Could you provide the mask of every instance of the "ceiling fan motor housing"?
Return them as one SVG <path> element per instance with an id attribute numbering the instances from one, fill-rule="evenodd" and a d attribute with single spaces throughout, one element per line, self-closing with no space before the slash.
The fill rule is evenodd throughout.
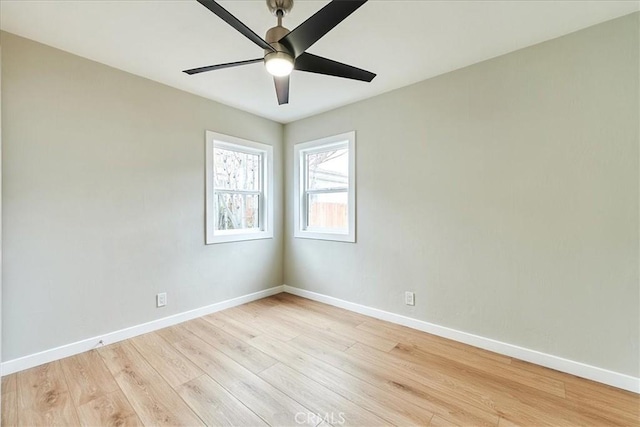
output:
<path id="1" fill-rule="evenodd" d="M 292 53 L 283 45 L 278 42 L 291 31 L 280 25 L 268 29 L 264 40 L 271 45 L 275 50 L 275 52 L 265 49 L 265 61 L 270 55 L 275 55 L 279 56 L 286 55 L 290 57 L 293 57 Z"/>
<path id="2" fill-rule="evenodd" d="M 282 16 L 288 14 L 293 7 L 293 0 L 266 0 L 267 6 L 271 13 L 278 16 L 278 11 L 281 11 Z"/>

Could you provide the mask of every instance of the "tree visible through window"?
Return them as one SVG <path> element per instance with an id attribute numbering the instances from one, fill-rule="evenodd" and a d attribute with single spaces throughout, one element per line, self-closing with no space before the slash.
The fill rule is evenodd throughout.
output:
<path id="1" fill-rule="evenodd" d="M 207 243 L 220 243 L 230 241 L 272 237 L 271 218 L 272 201 L 269 194 L 272 148 L 266 145 L 207 131 Z"/>
<path id="2" fill-rule="evenodd" d="M 215 178 L 214 189 L 216 204 L 216 230 L 256 229 L 261 225 L 259 220 L 261 199 L 261 170 L 262 156 L 258 154 L 252 154 L 215 147 L 214 152 L 214 168 Z"/>

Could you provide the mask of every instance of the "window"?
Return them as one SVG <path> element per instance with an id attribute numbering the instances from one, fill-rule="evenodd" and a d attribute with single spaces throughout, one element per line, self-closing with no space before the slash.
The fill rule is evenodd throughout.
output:
<path id="1" fill-rule="evenodd" d="M 294 149 L 294 183 L 296 199 L 295 207 L 295 237 L 350 242 L 355 242 L 355 132 L 348 133 L 296 145 Z"/>
<path id="2" fill-rule="evenodd" d="M 271 194 L 272 168 L 272 146 L 207 131 L 206 136 L 206 244 L 267 238 L 273 238 L 273 203 Z"/>

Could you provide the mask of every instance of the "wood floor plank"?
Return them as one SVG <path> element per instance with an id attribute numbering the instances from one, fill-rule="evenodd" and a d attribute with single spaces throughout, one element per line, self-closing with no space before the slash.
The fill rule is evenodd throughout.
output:
<path id="1" fill-rule="evenodd" d="M 287 325 L 279 325 L 275 328 L 273 324 L 265 324 L 262 320 L 265 314 L 264 310 L 256 309 L 248 309 L 242 305 L 234 308 L 224 311 L 225 315 L 254 329 L 261 332 L 261 334 L 270 334 L 274 336 L 279 337 L 284 340 L 292 339 L 300 335 L 301 331 L 296 328 L 292 328 Z"/>
<path id="2" fill-rule="evenodd" d="M 551 424 L 594 425 L 640 425 L 640 418 L 636 416 L 626 417 L 619 411 L 626 406 L 620 400 L 634 394 L 617 389 L 514 359 L 508 366 L 488 363 L 468 364 L 466 368 L 458 368 L 457 372 L 463 371 L 466 375 L 460 381 L 473 382 L 473 378 L 482 378 L 484 393 L 494 393 L 498 391 L 508 392 L 509 396 L 522 402 L 522 405 L 507 404 L 502 407 L 520 409 L 531 414 L 530 407 L 535 406 L 539 413 L 544 413 Z M 606 400 L 610 405 L 593 406 L 593 402 L 574 401 L 567 388 L 569 384 L 574 384 L 580 389 L 587 389 L 593 384 L 598 395 L 609 396 Z M 452 355 L 440 357 L 421 353 L 421 357 L 414 359 L 405 356 L 405 360 L 414 360 L 416 363 L 431 367 L 447 360 L 449 365 L 455 365 L 459 361 Z M 522 423 L 527 426 L 526 419 L 515 416 L 512 409 L 511 414 L 504 416 L 504 422 Z M 563 390 L 544 394 L 536 393 L 536 391 L 549 391 L 548 386 L 552 388 L 562 383 Z M 627 402 L 634 407 L 639 407 L 637 395 L 634 401 Z M 392 355 L 399 349 L 394 349 Z"/>
<path id="3" fill-rule="evenodd" d="M 550 377 L 564 382 L 565 386 L 567 399 L 589 408 L 599 408 L 607 414 L 611 413 L 630 414 L 632 419 L 640 420 L 640 395 L 635 393 L 606 385 L 572 375 L 547 368 L 520 360 L 514 359 L 511 366 L 541 375 L 546 375 Z"/>
<path id="4" fill-rule="evenodd" d="M 2 394 L 1 411 L 1 425 L 6 427 L 18 425 L 18 414 L 17 391 L 8 391 Z"/>
<path id="5" fill-rule="evenodd" d="M 499 416 L 463 402 L 445 399 L 435 390 L 412 379 L 407 375 L 399 375 L 399 372 L 391 367 L 387 369 L 381 369 L 367 361 L 363 361 L 345 352 L 339 352 L 329 348 L 321 348 L 315 345 L 311 338 L 301 336 L 289 342 L 293 346 L 307 353 L 381 388 L 393 391 L 413 403 L 450 421 L 463 425 L 488 426 L 497 426 Z"/>
<path id="6" fill-rule="evenodd" d="M 501 417 L 499 423 L 498 422 L 498 427 L 526 427 L 526 426 L 521 424 L 517 424 L 508 420 L 503 417 Z"/>
<path id="7" fill-rule="evenodd" d="M 268 297 L 267 297 L 244 304 L 246 306 L 256 306 L 260 307 L 260 310 L 267 309 L 271 307 L 281 305 L 281 302 L 273 298 L 274 297 L 282 294 L 276 294 L 276 295 Z"/>
<path id="8" fill-rule="evenodd" d="M 474 363 L 464 359 L 456 359 L 456 361 L 476 370 L 481 370 L 489 374 L 497 376 L 509 381 L 514 382 L 560 397 L 565 397 L 565 390 L 563 382 L 543 375 L 521 370 L 510 365 L 491 361 L 487 359 L 481 362 Z M 394 348 L 391 352 L 401 357 L 412 358 L 421 358 L 425 360 L 432 356 L 429 351 L 426 351 L 415 345 L 401 343 Z"/>
<path id="9" fill-rule="evenodd" d="M 120 389 L 119 390 L 104 394 L 92 400 L 77 407 L 78 412 L 82 426 L 90 427 L 97 426 L 122 427 L 135 427 L 143 425 L 128 401 Z"/>
<path id="10" fill-rule="evenodd" d="M 18 402 L 18 418 L 21 425 L 77 425 L 79 422 L 76 411 L 70 397 L 65 378 L 59 361 L 46 364 L 19 372 L 17 378 Z"/>
<path id="11" fill-rule="evenodd" d="M 131 341 L 138 351 L 155 370 L 174 388 L 178 386 L 194 379 L 202 375 L 202 371 L 171 346 L 157 333 L 153 332 L 135 337 Z"/>
<path id="12" fill-rule="evenodd" d="M 350 326 L 355 327 L 367 320 L 368 317 L 337 307 L 321 303 L 305 298 L 286 293 L 282 293 L 269 297 L 278 301 L 282 305 L 293 304 L 308 312 L 312 312 L 338 320 Z"/>
<path id="13" fill-rule="evenodd" d="M 275 364 L 275 360 L 269 356 L 227 333 L 201 318 L 186 322 L 185 326 L 189 331 L 231 358 L 254 373 L 257 373 Z"/>
<path id="14" fill-rule="evenodd" d="M 458 427 L 458 425 L 451 422 L 437 415 L 434 415 L 429 425 L 429 426 L 436 427 Z"/>
<path id="15" fill-rule="evenodd" d="M 16 379 L 17 381 L 17 374 L 16 373 L 8 375 L 2 377 L 1 380 L 1 386 L 2 394 L 14 392 L 13 393 L 17 393 Z"/>
<path id="16" fill-rule="evenodd" d="M 228 310 L 225 310 L 225 312 L 243 312 L 248 316 L 255 319 L 263 315 L 265 311 L 269 310 L 274 307 L 279 306 L 276 304 L 267 304 L 269 305 L 262 304 L 259 299 L 258 301 L 251 302 L 249 303 L 240 305 Z"/>
<path id="17" fill-rule="evenodd" d="M 118 386 L 111 374 L 106 367 L 102 359 L 96 350 L 93 350 L 60 360 L 60 363 L 65 376 L 68 387 L 75 406 L 79 406 L 105 394 L 118 390 Z"/>
<path id="18" fill-rule="evenodd" d="M 525 387 L 520 387 L 516 384 L 509 384 L 501 379 L 466 369 L 465 365 L 450 361 L 440 361 L 432 360 L 428 363 L 411 362 L 400 358 L 393 354 L 382 352 L 357 344 L 346 352 L 357 358 L 377 365 L 382 369 L 388 366 L 392 366 L 396 369 L 401 369 L 405 373 L 399 373 L 396 377 L 401 378 L 408 374 L 421 383 L 437 391 L 441 397 L 464 402 L 503 417 L 520 420 L 527 425 L 546 426 L 552 426 L 580 421 L 584 423 L 590 423 L 590 419 L 564 419 L 554 414 L 556 408 L 552 402 L 545 402 L 546 408 L 540 408 L 530 405 L 531 402 L 540 402 L 540 391 L 531 388 L 528 393 Z M 558 400 L 554 395 L 549 397 Z"/>
<path id="19" fill-rule="evenodd" d="M 302 308 L 287 306 L 275 307 L 271 308 L 272 311 L 279 312 L 283 315 L 293 318 L 310 326 L 321 331 L 325 331 L 349 339 L 362 343 L 382 351 L 389 351 L 397 345 L 398 341 L 386 338 L 357 329 L 353 326 L 340 323 L 333 320 L 328 316 L 324 316 L 314 313 L 305 312 Z"/>
<path id="20" fill-rule="evenodd" d="M 591 408 L 602 413 L 613 420 L 631 422 L 640 420 L 640 395 L 611 387 L 604 387 L 600 384 L 594 384 L 589 381 L 577 378 L 565 383 L 567 398 L 585 408 Z"/>
<path id="21" fill-rule="evenodd" d="M 602 400 L 598 398 L 594 399 L 580 392 L 570 392 L 561 406 L 563 413 L 570 414 L 575 413 L 584 418 L 595 420 L 590 424 L 595 425 L 601 424 L 626 426 L 633 425 L 640 425 L 640 406 L 638 406 L 634 414 L 632 409 L 626 407 L 623 403 L 616 401 L 610 405 L 602 405 L 603 401 L 609 400 L 606 398 Z M 604 386 L 597 395 L 609 394 L 610 391 Z"/>
<path id="22" fill-rule="evenodd" d="M 401 426 L 408 425 L 427 425 L 432 418 L 433 413 L 411 403 L 391 392 L 378 388 L 335 367 L 294 348 L 287 343 L 278 340 L 270 336 L 264 335 L 251 340 L 251 344 L 280 361 L 291 368 L 341 395 L 352 402 L 384 419 L 390 424 Z"/>
<path id="23" fill-rule="evenodd" d="M 448 357 L 452 357 L 459 361 L 474 365 L 487 362 L 495 366 L 496 363 L 511 364 L 511 358 L 506 356 L 476 348 L 449 340 L 429 334 L 417 331 L 410 332 L 382 326 L 377 322 L 374 326 L 373 322 L 366 321 L 356 327 L 361 330 L 377 335 L 400 341 L 405 344 L 413 345 L 422 350 L 437 355 Z"/>
<path id="24" fill-rule="evenodd" d="M 188 339 L 175 343 L 176 348 L 180 351 L 235 397 L 270 425 L 285 426 L 295 426 L 300 425 L 295 418 L 297 413 L 307 413 L 311 411 L 301 405 L 220 351 L 197 337 Z M 301 425 L 318 425 L 317 419 L 315 422 L 306 422 Z"/>
<path id="25" fill-rule="evenodd" d="M 212 426 L 267 426 L 265 422 L 215 381 L 205 374 L 191 381 L 177 387 L 176 391 L 183 399 L 206 424 Z"/>
<path id="26" fill-rule="evenodd" d="M 312 411 L 321 419 L 328 423 L 349 426 L 380 426 L 387 425 L 386 421 L 353 403 L 347 399 L 281 363 L 279 363 L 259 373 L 259 376 Z"/>
<path id="27" fill-rule="evenodd" d="M 238 321 L 228 316 L 223 312 L 217 312 L 203 317 L 203 319 L 220 329 L 221 329 L 239 339 L 243 341 L 248 341 L 263 333 L 255 328 Z"/>
<path id="28" fill-rule="evenodd" d="M 63 426 L 78 425 L 79 423 L 76 410 L 72 403 L 71 398 L 68 392 L 55 395 L 55 402 L 53 402 L 53 397 L 47 408 L 43 407 L 19 407 L 19 413 L 18 415 L 19 425 L 26 426 Z"/>
<path id="29" fill-rule="evenodd" d="M 358 344 L 346 351 L 355 357 L 375 363 L 381 367 L 394 366 L 412 373 L 421 382 L 435 388 L 444 396 L 449 396 L 479 407 L 485 407 L 499 415 L 509 422 L 540 426 L 573 425 L 595 425 L 627 425 L 627 420 L 617 417 L 611 411 L 603 412 L 588 406 L 582 407 L 564 398 L 532 388 L 491 373 L 471 368 L 452 359 L 448 360 L 429 355 L 427 359 L 415 358 L 412 362 L 406 359 L 400 359 L 393 353 L 378 352 Z M 437 386 L 440 381 L 444 387 Z M 439 378 L 440 374 L 444 374 L 443 379 Z"/>
<path id="30" fill-rule="evenodd" d="M 137 351 L 131 342 L 127 341 L 101 348 L 99 351 L 111 373 L 141 420 L 146 425 L 162 425 L 166 426 L 187 425 L 204 425 L 201 421 L 167 383 L 158 374 Z"/>
<path id="31" fill-rule="evenodd" d="M 350 329 L 355 329 L 356 325 L 354 325 L 350 322 L 344 322 L 338 318 L 332 318 L 328 313 L 319 313 L 308 310 L 296 304 L 284 304 L 279 306 L 271 307 L 268 312 L 276 312 L 289 318 L 298 321 L 324 329 L 331 327 L 335 329 L 347 328 Z"/>
<path id="32" fill-rule="evenodd" d="M 270 310 L 260 318 L 269 324 L 280 325 L 299 331 L 299 335 L 303 334 L 309 336 L 313 336 L 319 345 L 325 345 L 330 346 L 339 350 L 345 350 L 357 342 L 356 340 L 340 335 L 334 333 L 330 331 L 314 327 L 289 315 L 274 310 Z"/>
<path id="33" fill-rule="evenodd" d="M 373 318 L 368 317 L 366 321 L 357 326 L 358 329 L 386 337 L 391 337 L 406 344 L 414 344 L 421 347 L 428 348 L 436 344 L 438 348 L 453 349 L 463 353 L 472 353 L 477 356 L 489 359 L 498 362 L 509 364 L 511 363 L 511 357 L 475 347 L 469 345 L 400 325 Z"/>
<path id="34" fill-rule="evenodd" d="M 167 328 L 162 329 L 155 332 L 158 334 L 169 343 L 171 344 L 178 341 L 192 337 L 193 335 L 185 328 L 184 323 L 180 323 Z"/>

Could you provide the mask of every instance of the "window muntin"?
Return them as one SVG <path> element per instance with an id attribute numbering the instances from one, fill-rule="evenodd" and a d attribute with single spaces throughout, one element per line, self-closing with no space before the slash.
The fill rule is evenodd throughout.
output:
<path id="1" fill-rule="evenodd" d="M 206 243 L 220 243 L 232 241 L 268 238 L 274 236 L 271 228 L 272 202 L 269 198 L 269 189 L 271 178 L 272 148 L 266 145 L 212 132 L 207 132 L 207 234 Z"/>
<path id="2" fill-rule="evenodd" d="M 298 202 L 295 206 L 295 237 L 355 242 L 355 132 L 344 134 L 296 145 L 294 149 L 295 153 L 295 190 L 298 195 Z"/>

